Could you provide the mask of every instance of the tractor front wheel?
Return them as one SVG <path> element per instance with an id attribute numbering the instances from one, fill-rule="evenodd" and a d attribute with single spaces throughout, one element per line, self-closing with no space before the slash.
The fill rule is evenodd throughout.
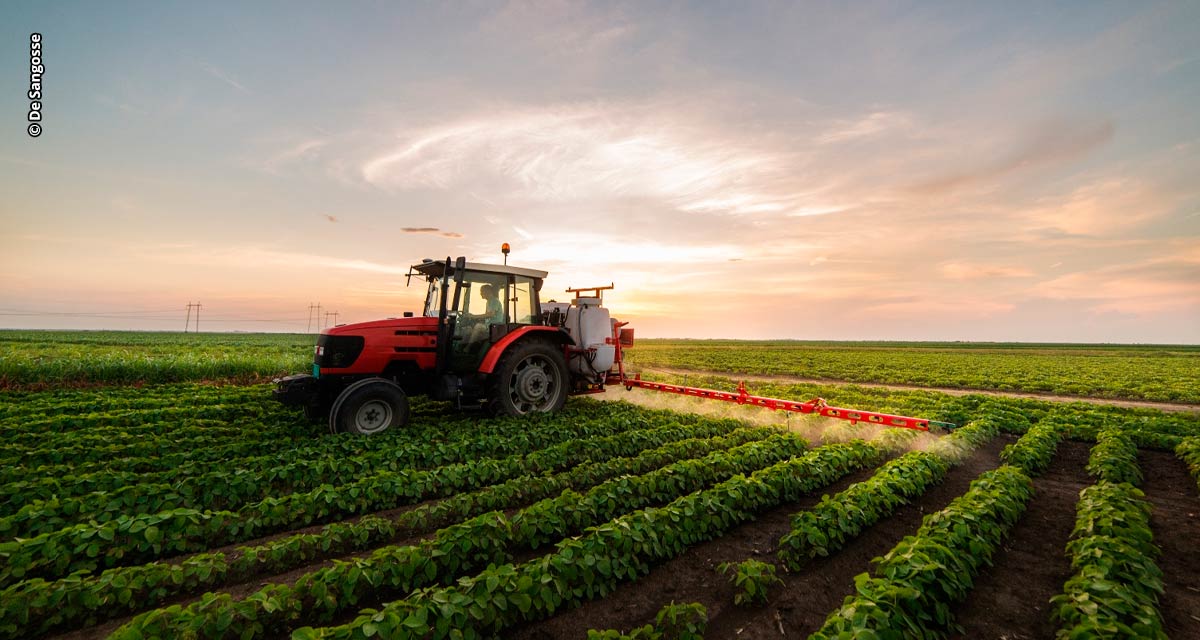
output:
<path id="1" fill-rule="evenodd" d="M 392 381 L 381 378 L 368 378 L 354 383 L 343 390 L 334 404 L 329 416 L 330 432 L 344 432 L 365 435 L 372 435 L 407 424 L 409 416 L 409 406 L 407 397 L 402 389 Z"/>
<path id="2" fill-rule="evenodd" d="M 512 345 L 500 358 L 494 370 L 489 384 L 488 405 L 493 414 L 516 416 L 539 412 L 554 412 L 563 408 L 567 395 L 567 370 L 563 353 L 559 347 L 544 341 L 532 340 Z"/>

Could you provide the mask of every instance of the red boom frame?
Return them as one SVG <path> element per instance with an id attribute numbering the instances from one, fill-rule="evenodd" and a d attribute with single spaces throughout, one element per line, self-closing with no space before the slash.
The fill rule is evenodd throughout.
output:
<path id="1" fill-rule="evenodd" d="M 618 322 L 613 325 L 614 335 L 612 340 L 616 347 L 615 361 L 619 373 L 609 375 L 605 384 L 621 384 L 628 390 L 639 388 L 694 397 L 717 400 L 772 409 L 808 414 L 816 414 L 825 417 L 846 420 L 856 424 L 861 421 L 883 426 L 928 431 L 931 425 L 948 429 L 956 428 L 953 424 L 918 418 L 829 406 L 824 399 L 818 397 L 806 402 L 800 402 L 756 396 L 748 393 L 744 381 L 739 382 L 737 393 L 641 380 L 640 373 L 631 378 L 626 376 L 623 359 L 623 347 L 632 345 L 632 330 L 626 335 L 622 335 L 621 327 L 627 324 Z"/>

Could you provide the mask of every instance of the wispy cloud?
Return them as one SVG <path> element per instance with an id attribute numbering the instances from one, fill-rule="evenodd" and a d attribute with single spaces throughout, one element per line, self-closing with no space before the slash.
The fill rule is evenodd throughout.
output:
<path id="1" fill-rule="evenodd" d="M 244 93 L 251 93 L 246 87 L 234 79 L 224 71 L 212 64 L 205 62 L 200 62 L 199 65 L 201 69 L 211 76 L 232 87 Z"/>
<path id="2" fill-rule="evenodd" d="M 400 230 L 404 233 L 413 234 L 432 234 L 450 238 L 460 238 L 465 237 L 461 233 L 449 231 L 442 231 L 441 229 L 432 227 L 405 227 Z"/>
<path id="3" fill-rule="evenodd" d="M 1067 274 L 1037 284 L 1030 292 L 1034 295 L 1052 299 L 1078 301 L 1094 312 L 1114 312 L 1132 315 L 1152 315 L 1174 310 L 1193 309 L 1200 305 L 1200 238 L 1191 238 L 1160 246 L 1161 254 L 1146 259 Z"/>
<path id="4" fill-rule="evenodd" d="M 1112 140 L 1116 126 L 1109 120 L 1090 123 L 1064 119 L 1060 121 L 1043 123 L 1031 130 L 1023 143 L 1005 156 L 997 160 L 966 171 L 956 171 L 917 183 L 910 188 L 917 194 L 935 195 L 996 180 L 1018 171 L 1028 170 L 1068 161 L 1081 157 Z"/>
<path id="5" fill-rule="evenodd" d="M 815 140 L 818 144 L 842 143 L 859 139 L 871 137 L 890 131 L 909 131 L 913 126 L 911 117 L 905 113 L 890 111 L 874 111 L 857 120 L 842 120 L 835 123 L 831 129 L 817 136 Z"/>
<path id="6" fill-rule="evenodd" d="M 251 161 L 251 165 L 258 169 L 273 175 L 281 175 L 285 170 L 299 163 L 311 162 L 320 159 L 321 153 L 330 143 L 329 138 L 320 138 L 304 137 L 306 138 L 285 143 L 282 148 L 268 153 L 264 159 Z"/>
<path id="7" fill-rule="evenodd" d="M 1028 278 L 1034 275 L 1033 271 L 1025 267 L 963 262 L 952 262 L 944 264 L 940 267 L 943 276 L 952 280 L 973 280 L 999 278 Z"/>
<path id="8" fill-rule="evenodd" d="M 1169 194 L 1142 179 L 1118 177 L 1104 178 L 1081 185 L 1064 195 L 1043 198 L 1034 206 L 1022 213 L 1026 228 L 1035 231 L 1049 231 L 1078 236 L 1099 236 L 1129 230 L 1154 219 L 1167 215 L 1176 203 Z"/>
<path id="9" fill-rule="evenodd" d="M 804 194 L 791 190 L 778 191 L 788 167 L 780 153 L 714 137 L 715 130 L 694 127 L 664 111 L 626 105 L 585 104 L 494 113 L 402 133 L 397 148 L 362 163 L 362 175 L 368 183 L 391 189 L 449 189 L 482 182 L 494 184 L 493 196 L 548 202 L 568 202 L 599 198 L 634 197 L 658 199 L 686 211 L 742 213 L 786 211 L 797 206 Z"/>

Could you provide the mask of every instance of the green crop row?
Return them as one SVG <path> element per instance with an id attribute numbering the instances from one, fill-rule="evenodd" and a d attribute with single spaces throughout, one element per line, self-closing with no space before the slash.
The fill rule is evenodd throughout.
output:
<path id="1" fill-rule="evenodd" d="M 770 374 L 842 381 L 909 384 L 919 386 L 1046 393 L 1200 403 L 1200 370 L 1196 350 L 1164 347 L 1154 351 L 1107 346 L 1070 349 L 1024 346 L 1017 348 L 997 348 L 993 345 L 895 344 L 864 347 L 843 344 L 683 341 L 642 341 L 628 353 L 629 365 L 635 372 L 653 366 L 759 375 Z"/>
<path id="2" fill-rule="evenodd" d="M 910 452 L 884 465 L 869 480 L 855 484 L 833 497 L 826 495 L 818 505 L 793 516 L 790 529 L 779 541 L 778 557 L 787 568 L 798 572 L 809 559 L 831 555 L 879 520 L 941 480 L 950 466 L 938 456 L 924 452 Z"/>
<path id="3" fill-rule="evenodd" d="M 487 430 L 481 432 L 475 421 L 460 418 L 417 421 L 405 429 L 366 438 L 345 434 L 331 437 L 311 438 L 293 446 L 249 457 L 229 456 L 218 461 L 183 462 L 161 471 L 102 471 L 84 474 L 77 468 L 57 466 L 14 470 L 14 475 L 37 476 L 0 486 L 0 512 L 8 516 L 34 500 L 75 497 L 96 491 L 111 491 L 134 484 L 204 484 L 206 480 L 219 481 L 218 477 L 202 477 L 214 472 L 259 473 L 279 491 L 292 482 L 303 482 L 305 477 L 348 458 L 373 457 L 378 463 L 377 472 L 415 466 L 425 467 L 463 460 L 468 457 L 513 454 L 576 437 L 612 434 L 665 421 L 687 423 L 695 418 L 664 412 L 655 412 L 618 404 L 570 403 L 561 415 L 573 426 L 564 430 L 564 423 L 544 416 L 489 421 Z M 165 460 L 154 458 L 122 459 L 122 469 L 139 470 L 160 468 Z M 204 492 L 220 493 L 220 487 L 205 487 Z"/>
<path id="4" fill-rule="evenodd" d="M 510 560 L 510 550 L 535 544 L 541 535 L 563 537 L 590 523 L 577 515 L 605 510 L 623 512 L 649 501 L 667 500 L 694 490 L 717 477 L 760 467 L 804 449 L 804 441 L 789 434 L 784 434 L 711 454 L 700 460 L 682 461 L 640 476 L 621 477 L 596 486 L 583 497 L 572 491 L 564 492 L 571 500 L 545 499 L 521 511 L 511 521 L 498 512 L 487 513 L 438 532 L 434 538 L 412 546 L 388 547 L 376 550 L 370 556 L 303 575 L 293 585 L 271 585 L 240 601 L 226 594 L 208 595 L 186 608 L 176 606 L 142 614 L 116 632 L 113 638 L 167 637 L 197 635 L 204 637 L 225 636 L 247 638 L 278 634 L 301 622 L 329 620 L 367 598 L 378 598 L 383 594 L 404 592 L 456 576 L 463 571 Z"/>
<path id="5" fill-rule="evenodd" d="M 305 475 L 314 465 L 319 467 L 335 460 L 394 452 L 395 460 L 383 464 L 386 470 L 414 464 L 446 463 L 464 448 L 492 447 L 499 441 L 512 441 L 514 454 L 522 444 L 517 437 L 525 431 L 505 421 L 498 421 L 482 435 L 474 424 L 459 420 L 432 424 L 417 423 L 404 430 L 368 438 L 345 435 L 304 439 L 286 448 L 257 453 L 237 450 L 247 448 L 243 443 L 233 442 L 221 448 L 227 455 L 218 460 L 188 460 L 188 452 L 161 457 L 122 458 L 119 462 L 120 469 L 108 469 L 117 462 L 105 461 L 99 470 L 87 471 L 88 467 L 67 464 L 9 469 L 5 475 L 19 479 L 0 486 L 1 512 L 8 515 L 37 500 L 76 497 L 99 491 L 111 491 L 137 484 L 170 484 L 201 481 L 201 477 L 213 472 L 234 471 L 264 473 L 272 481 Z M 591 422 L 605 419 L 619 425 L 631 422 L 616 411 L 586 415 L 573 406 L 568 409 L 569 414 Z M 527 426 L 529 430 L 563 432 L 562 426 L 532 420 Z M 261 443 L 250 443 L 249 448 L 261 449 Z"/>
<path id="6" fill-rule="evenodd" d="M 1102 479 L 1094 485 L 1083 490 L 1077 505 L 1077 520 L 1067 549 L 1075 574 L 1065 583 L 1063 592 L 1052 599 L 1053 619 L 1061 624 L 1056 637 L 1062 639 L 1091 638 L 1148 638 L 1163 640 L 1167 638 L 1156 604 L 1163 592 L 1162 573 L 1154 561 L 1160 552 L 1154 545 L 1149 521 L 1151 509 L 1140 490 L 1128 483 L 1117 483 Z"/>
<path id="7" fill-rule="evenodd" d="M 133 409 L 148 409 L 187 406 L 206 406 L 212 404 L 235 404 L 262 400 L 270 390 L 264 385 L 215 385 L 190 383 L 145 387 L 107 387 L 100 390 L 85 390 L 57 389 L 39 392 L 0 392 L 0 426 L 7 428 L 28 420 L 37 420 L 60 416 Z"/>
<path id="8" fill-rule="evenodd" d="M 429 444 L 411 442 L 402 449 L 389 447 L 351 457 L 303 459 L 287 464 L 283 457 L 275 457 L 275 465 L 259 472 L 251 472 L 224 464 L 213 464 L 215 470 L 171 484 L 143 482 L 108 492 L 97 492 L 78 497 L 59 497 L 27 504 L 15 514 L 0 518 L 0 538 L 31 537 L 55 531 L 81 521 L 106 522 L 121 516 L 131 516 L 178 509 L 215 510 L 236 509 L 252 501 L 285 494 L 312 490 L 324 484 L 337 485 L 349 484 L 379 472 L 422 469 L 432 465 L 491 458 L 496 456 L 536 450 L 568 440 L 578 433 L 552 425 L 533 426 L 518 435 L 498 436 L 482 435 L 469 427 L 448 442 Z"/>
<path id="9" fill-rule="evenodd" d="M 1050 465 L 1059 443 L 1064 436 L 1065 428 L 1063 424 L 1051 419 L 1042 421 L 1030 429 L 1014 444 L 1006 446 L 1000 457 L 1005 463 L 1019 468 L 1031 477 L 1039 475 Z"/>
<path id="10" fill-rule="evenodd" d="M 173 404 L 145 408 L 141 407 L 91 412 L 81 410 L 77 412 L 43 417 L 26 417 L 8 424 L 0 432 L 6 441 L 42 443 L 65 437 L 82 438 L 91 435 L 109 435 L 118 428 L 132 430 L 136 433 L 152 433 L 159 432 L 180 420 L 203 419 L 229 420 L 236 419 L 242 420 L 267 414 L 273 409 L 264 402 L 267 398 L 260 397 L 256 399 L 246 398 L 234 403 L 208 402 L 201 404 Z"/>
<path id="11" fill-rule="evenodd" d="M 1102 430 L 1097 436 L 1096 445 L 1092 447 L 1087 466 L 1088 473 L 1098 478 L 1112 482 L 1127 482 L 1136 486 L 1140 483 L 1142 478 L 1137 459 L 1137 446 L 1130 435 L 1119 428 L 1113 427 Z"/>
<path id="12" fill-rule="evenodd" d="M 222 553 L 203 553 L 192 556 L 178 564 L 157 563 L 111 569 L 98 576 L 76 575 L 50 583 L 37 579 L 20 583 L 0 593 L 0 638 L 15 638 L 89 625 L 126 613 L 139 611 L 174 596 L 249 578 L 265 572 L 281 573 L 327 556 L 364 550 L 395 539 L 401 533 L 419 533 L 447 524 L 457 518 L 466 518 L 497 509 L 510 509 L 532 500 L 541 500 L 567 488 L 582 489 L 622 474 L 642 474 L 671 463 L 763 439 L 776 432 L 772 428 L 741 428 L 727 435 L 674 441 L 631 457 L 611 458 L 597 454 L 592 461 L 556 475 L 528 475 L 474 492 L 460 494 L 404 512 L 393 521 L 368 516 L 356 522 L 334 523 L 317 533 L 297 534 L 252 547 L 240 547 L 232 557 Z"/>
<path id="13" fill-rule="evenodd" d="M 251 438 L 241 438 L 233 444 L 219 433 L 192 432 L 188 437 L 175 438 L 168 435 L 153 438 L 133 439 L 124 443 L 110 442 L 103 436 L 81 437 L 67 444 L 54 444 L 47 447 L 30 447 L 13 446 L 9 452 L 11 455 L 0 462 L 8 467 L 61 464 L 68 463 L 75 467 L 88 463 L 100 463 L 108 465 L 125 458 L 177 457 L 181 462 L 190 460 L 223 461 L 234 451 L 267 452 L 283 443 L 310 439 L 315 431 L 312 425 L 298 423 L 295 419 L 285 420 L 280 416 L 275 420 L 259 420 L 261 434 Z"/>
<path id="14" fill-rule="evenodd" d="M 15 442 L 9 464 L 55 464 L 74 459 L 80 462 L 112 461 L 132 456 L 139 457 L 184 451 L 193 448 L 234 441 L 245 443 L 262 443 L 286 441 L 309 437 L 314 431 L 311 426 L 299 424 L 294 420 L 256 420 L 252 414 L 244 421 L 232 421 L 206 418 L 185 418 L 157 425 L 155 433 L 148 433 L 142 428 L 113 427 L 109 433 L 94 432 L 58 434 L 42 438 L 35 434 L 36 445 L 30 447 Z M 104 451 L 110 455 L 106 458 L 98 456 L 92 451 Z M 68 457 L 73 453 L 81 453 L 74 458 Z"/>
<path id="15" fill-rule="evenodd" d="M 523 564 L 492 566 L 472 577 L 460 578 L 454 586 L 424 588 L 377 611 L 366 609 L 356 620 L 336 627 L 298 629 L 292 637 L 298 639 L 322 638 L 489 638 L 520 622 L 538 620 L 583 601 L 607 595 L 620 583 L 646 574 L 654 564 L 677 556 L 693 545 L 721 535 L 764 510 L 798 498 L 853 471 L 878 464 L 884 451 L 860 440 L 848 443 L 823 446 L 805 455 L 772 465 L 747 477 L 738 475 L 711 488 L 684 495 L 663 507 L 636 511 L 587 530 L 582 536 L 561 540 L 554 552 Z"/>
<path id="16" fill-rule="evenodd" d="M 788 569 L 800 570 L 807 560 L 836 552 L 866 529 L 942 480 L 951 465 L 961 460 L 965 452 L 972 451 L 998 433 L 1000 420 L 981 420 L 956 430 L 928 451 L 908 453 L 884 465 L 868 480 L 852 485 L 832 498 L 824 495 L 820 504 L 793 516 L 790 529 L 780 540 L 778 556 Z"/>
<path id="17" fill-rule="evenodd" d="M 480 459 L 423 470 L 405 470 L 381 472 L 342 486 L 322 485 L 311 491 L 267 498 L 244 506 L 236 512 L 179 509 L 135 516 L 121 515 L 106 523 L 80 524 L 28 539 L 0 543 L 0 557 L 7 561 L 0 569 L 0 587 L 33 577 L 55 578 L 77 571 L 142 563 L 176 554 L 200 551 L 288 529 L 391 508 L 507 480 L 530 472 L 560 469 L 584 462 L 593 451 L 628 451 L 644 445 L 640 443 L 660 436 L 655 431 L 681 432 L 677 426 L 648 432 L 631 432 L 579 441 L 570 441 L 526 455 L 517 454 L 501 459 Z M 730 420 L 712 428 L 727 432 L 738 426 Z"/>
<path id="18" fill-rule="evenodd" d="M 1200 437 L 1193 437 L 1181 441 L 1177 446 L 1175 450 L 1177 456 L 1186 463 L 1191 474 L 1196 480 L 1199 488 L 1200 486 Z"/>
<path id="19" fill-rule="evenodd" d="M 3 354 L 0 358 L 0 388 L 37 388 L 48 384 L 143 383 L 168 383 L 191 380 L 256 380 L 301 371 L 311 364 L 314 335 L 286 336 L 287 343 L 268 344 L 216 342 L 201 334 L 170 334 L 162 342 L 147 342 L 135 333 L 113 334 L 111 342 L 81 341 L 70 335 L 50 336 L 35 336 L 30 339 L 8 340 L 9 332 L 0 332 Z"/>
<path id="20" fill-rule="evenodd" d="M 974 576 L 986 565 L 1006 534 L 1023 512 L 1034 491 L 1030 478 L 1015 467 L 1006 465 L 980 475 L 965 494 L 954 500 L 944 510 L 926 517 L 916 535 L 906 537 L 882 558 L 878 558 L 872 575 L 864 573 L 855 578 L 856 594 L 848 597 L 840 608 L 832 612 L 812 638 L 862 638 L 941 637 L 951 622 L 951 606 L 963 600 L 972 587 Z"/>

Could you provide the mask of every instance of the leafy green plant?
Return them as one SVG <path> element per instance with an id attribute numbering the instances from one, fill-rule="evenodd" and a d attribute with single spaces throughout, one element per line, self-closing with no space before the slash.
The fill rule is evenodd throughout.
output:
<path id="1" fill-rule="evenodd" d="M 738 590 L 734 597 L 734 604 L 741 606 L 763 604 L 767 601 L 769 587 L 775 584 L 782 584 L 782 580 L 776 576 L 776 567 L 772 564 L 753 559 L 748 559 L 739 563 L 727 562 L 718 565 L 717 570 L 729 577 L 731 582 Z"/>
<path id="2" fill-rule="evenodd" d="M 340 626 L 297 630 L 296 637 L 365 638 L 374 636 L 439 638 L 492 636 L 521 621 L 541 619 L 566 606 L 606 595 L 618 584 L 649 572 L 650 565 L 679 555 L 690 546 L 722 534 L 761 511 L 795 499 L 854 470 L 879 462 L 883 450 L 862 441 L 823 446 L 806 454 L 774 464 L 747 477 L 737 475 L 713 487 L 683 496 L 662 507 L 635 511 L 588 530 L 583 535 L 559 541 L 555 552 L 524 564 L 496 566 L 474 576 L 461 578 L 452 586 L 421 589 L 376 611 L 365 612 L 353 621 Z"/>
<path id="3" fill-rule="evenodd" d="M 66 578 L 50 584 L 40 580 L 21 582 L 2 593 L 7 606 L 0 610 L 0 630 L 11 617 L 19 615 L 23 627 L 62 628 L 121 614 L 126 605 L 134 610 L 174 594 L 218 585 L 227 580 L 242 580 L 266 571 L 284 571 L 325 555 L 369 548 L 393 539 L 399 531 L 418 532 L 441 526 L 456 519 L 479 515 L 495 509 L 509 508 L 541 498 L 548 498 L 567 488 L 584 488 L 623 474 L 648 472 L 670 463 L 777 436 L 756 449 L 777 458 L 803 450 L 803 441 L 764 427 L 739 429 L 725 436 L 679 440 L 631 457 L 607 459 L 603 450 L 593 452 L 594 461 L 552 476 L 525 476 L 474 492 L 460 494 L 443 501 L 426 504 L 404 513 L 393 522 L 369 516 L 355 523 L 335 523 L 314 534 L 298 534 L 253 547 L 239 547 L 234 554 L 198 554 L 178 565 L 159 563 L 108 570 L 98 577 L 88 576 Z M 128 592 L 130 597 L 115 607 L 110 604 L 117 594 Z M 518 515 L 527 522 L 536 514 L 532 507 Z M 675 429 L 658 430 L 661 436 L 680 435 Z M 754 452 L 744 448 L 746 463 L 753 459 Z M 558 498 L 548 504 L 552 506 L 566 501 Z M 695 432 L 706 431 L 698 425 Z"/>
<path id="4" fill-rule="evenodd" d="M 660 610 L 656 616 L 656 625 L 665 640 L 702 640 L 707 627 L 707 610 L 701 603 L 683 603 L 677 604 L 672 602 Z"/>
<path id="5" fill-rule="evenodd" d="M 824 496 L 818 505 L 793 515 L 790 530 L 780 539 L 778 556 L 788 569 L 799 571 L 807 560 L 832 554 L 873 524 L 941 480 L 950 466 L 943 458 L 928 452 L 911 452 L 884 465 L 868 480 L 855 484 L 833 497 Z"/>
<path id="6" fill-rule="evenodd" d="M 437 582 L 443 582 L 467 570 L 511 561 L 511 551 L 557 540 L 636 508 L 679 498 L 725 477 L 783 463 L 805 450 L 805 441 L 793 435 L 777 433 L 769 438 L 711 454 L 700 460 L 685 460 L 639 476 L 622 476 L 593 487 L 585 496 L 569 490 L 524 509 L 510 519 L 494 511 L 438 531 L 433 538 L 414 546 L 382 548 L 352 563 L 341 563 L 306 574 L 290 585 L 271 585 L 240 601 L 224 593 L 184 608 L 174 607 L 142 614 L 114 633 L 113 638 L 185 636 L 218 626 L 222 633 L 249 638 L 264 633 L 282 633 L 302 622 L 326 622 L 384 587 L 407 592 Z M 642 564 L 607 558 L 612 550 L 568 557 L 574 575 L 581 564 L 608 576 L 636 575 Z M 847 465 L 856 460 L 878 459 L 881 451 L 861 441 L 853 445 L 839 445 L 822 453 Z M 724 506 L 726 519 L 735 502 L 729 498 Z M 549 591 L 540 590 L 527 596 L 549 597 Z M 514 603 L 519 610 L 525 598 Z M 492 574 L 494 567 L 479 575 Z"/>
<path id="7" fill-rule="evenodd" d="M 1134 637 L 1161 640 L 1167 638 L 1157 606 L 1157 599 L 1163 592 L 1162 574 L 1154 561 L 1160 551 L 1154 545 L 1149 521 L 1151 507 L 1140 490 L 1128 483 L 1117 483 L 1101 480 L 1081 492 L 1074 531 L 1066 549 L 1076 573 L 1065 583 L 1063 592 L 1051 599 L 1053 619 L 1061 623 L 1056 638 L 1067 639 L 1087 637 Z"/>
<path id="8" fill-rule="evenodd" d="M 811 638 L 825 639 L 857 637 L 942 637 L 951 624 L 951 607 L 966 596 L 978 571 L 986 565 L 1008 531 L 1021 515 L 1033 492 L 1032 480 L 1016 467 L 1006 465 L 980 475 L 965 494 L 954 500 L 944 510 L 927 516 L 916 535 L 906 537 L 884 556 L 874 560 L 876 567 L 871 574 L 861 574 L 855 578 L 855 595 L 847 597 L 843 605 L 829 615 L 824 624 Z"/>
<path id="9" fill-rule="evenodd" d="M 1140 484 L 1142 478 L 1137 459 L 1137 445 L 1125 431 L 1118 427 L 1111 427 L 1098 432 L 1096 443 L 1092 448 L 1087 466 L 1088 473 L 1101 479 L 1118 483 L 1125 482 L 1135 485 Z"/>
<path id="10" fill-rule="evenodd" d="M 1026 474 L 1033 476 L 1041 473 L 1049 466 L 1065 430 L 1062 424 L 1049 419 L 1029 429 L 1015 444 L 1006 446 L 1001 453 L 1001 459 L 1006 463 L 1022 469 Z"/>
<path id="11" fill-rule="evenodd" d="M 1193 437 L 1182 440 L 1177 446 L 1175 450 L 1177 456 L 1187 464 L 1191 474 L 1197 481 L 1198 486 L 1200 486 L 1200 437 Z"/>
<path id="12" fill-rule="evenodd" d="M 589 630 L 586 637 L 590 640 L 702 640 L 707 627 L 707 610 L 701 603 L 677 604 L 673 602 L 657 612 L 655 623 L 633 629 L 626 634 L 616 630 Z"/>

